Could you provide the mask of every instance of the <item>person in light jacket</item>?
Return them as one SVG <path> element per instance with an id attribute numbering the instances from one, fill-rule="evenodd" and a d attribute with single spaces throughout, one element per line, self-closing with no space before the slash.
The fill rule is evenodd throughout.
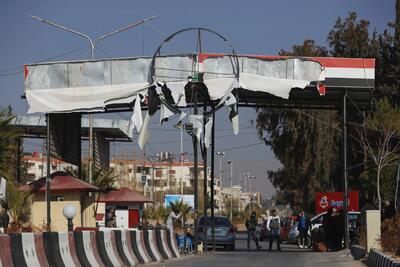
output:
<path id="1" fill-rule="evenodd" d="M 270 235 L 269 248 L 270 252 L 272 250 L 273 240 L 276 239 L 277 243 L 277 250 L 279 251 L 281 250 L 280 245 L 280 229 L 281 225 L 280 218 L 277 214 L 277 212 L 275 209 L 271 211 L 271 215 L 268 219 L 267 223 L 267 227 L 271 234 Z"/>

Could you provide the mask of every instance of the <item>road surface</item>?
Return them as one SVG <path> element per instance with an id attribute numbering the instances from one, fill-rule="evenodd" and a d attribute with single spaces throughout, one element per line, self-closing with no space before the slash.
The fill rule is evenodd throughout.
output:
<path id="1" fill-rule="evenodd" d="M 365 266 L 360 262 L 354 261 L 351 256 L 347 256 L 344 251 L 338 252 L 319 253 L 311 251 L 311 249 L 299 249 L 294 245 L 290 245 L 282 244 L 282 251 L 267 251 L 268 243 L 261 242 L 262 249 L 259 251 L 254 250 L 255 246 L 252 241 L 252 250 L 247 251 L 246 246 L 246 241 L 242 240 L 236 240 L 236 251 L 228 251 L 218 250 L 214 253 L 205 253 L 195 256 L 191 255 L 155 264 L 148 265 L 154 267 L 229 267 L 269 267 L 278 266 L 289 267 L 312 266 L 318 267 L 333 266 L 346 267 L 355 266 L 353 267 Z M 273 249 L 276 249 L 275 243 Z"/>

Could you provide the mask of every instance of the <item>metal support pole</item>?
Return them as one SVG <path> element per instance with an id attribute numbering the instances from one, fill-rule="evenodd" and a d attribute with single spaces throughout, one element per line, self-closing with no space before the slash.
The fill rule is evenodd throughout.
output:
<path id="1" fill-rule="evenodd" d="M 154 186 L 155 182 L 155 164 L 152 160 L 152 182 L 151 197 L 152 200 L 155 200 L 155 184 Z"/>
<path id="2" fill-rule="evenodd" d="M 17 138 L 17 164 L 16 168 L 17 168 L 16 172 L 17 182 L 20 183 L 21 183 L 21 138 Z"/>
<path id="3" fill-rule="evenodd" d="M 233 162 L 231 161 L 227 162 L 230 164 L 230 184 L 231 190 L 230 207 L 230 221 L 232 221 L 233 217 L 233 210 L 232 212 L 233 208 Z"/>
<path id="4" fill-rule="evenodd" d="M 214 253 L 215 251 L 215 229 L 214 218 L 215 202 L 214 198 L 215 192 L 214 186 L 215 180 L 215 174 L 214 170 L 215 164 L 215 111 L 213 114 L 212 134 L 211 139 L 212 137 L 211 150 L 211 228 L 212 248 Z"/>
<path id="5" fill-rule="evenodd" d="M 50 185 L 51 181 L 50 166 L 51 163 L 50 158 L 50 122 L 51 124 L 50 118 L 50 114 L 46 114 L 46 129 L 47 127 L 46 136 L 46 157 L 47 163 L 46 170 L 47 168 L 46 177 L 46 195 L 47 225 L 47 231 L 50 231 L 51 225 L 51 190 Z"/>
<path id="6" fill-rule="evenodd" d="M 204 236 L 205 234 L 204 243 L 204 251 L 208 252 L 208 239 L 207 241 L 208 233 L 208 225 L 207 219 L 208 215 L 207 210 L 207 200 L 208 196 L 207 192 L 208 182 L 207 161 L 207 149 L 205 144 L 206 120 L 204 116 L 203 117 L 203 134 L 204 138 L 203 147 L 203 165 L 204 163 L 203 169 L 204 179 L 203 184 L 204 190 L 203 195 L 204 209 L 203 213 L 205 218 L 204 223 Z M 205 103 L 203 103 L 203 113 L 204 115 L 207 110 L 207 108 Z"/>
<path id="7" fill-rule="evenodd" d="M 69 232 L 73 232 L 73 220 L 71 219 L 67 219 L 68 223 L 67 225 L 68 231 Z"/>
<path id="8" fill-rule="evenodd" d="M 195 133 L 193 133 L 192 136 L 193 145 L 194 161 L 194 215 L 194 244 L 195 254 L 199 253 L 198 252 L 198 142 L 197 137 Z M 198 102 L 197 93 L 197 85 L 193 85 L 195 86 L 192 86 L 193 92 L 192 90 L 193 98 L 193 107 L 194 115 L 198 115 L 198 111 L 197 100 Z"/>
<path id="9" fill-rule="evenodd" d="M 350 248 L 349 237 L 348 204 L 348 173 L 347 150 L 347 90 L 343 98 L 342 130 L 343 160 L 343 199 L 344 207 L 343 205 L 344 213 L 344 221 L 345 219 L 344 225 L 345 229 L 344 230 L 345 235 L 344 238 L 345 248 L 348 249 Z"/>

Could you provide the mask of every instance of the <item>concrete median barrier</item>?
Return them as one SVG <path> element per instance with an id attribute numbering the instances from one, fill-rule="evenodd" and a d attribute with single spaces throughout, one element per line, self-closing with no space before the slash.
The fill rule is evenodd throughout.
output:
<path id="1" fill-rule="evenodd" d="M 82 231 L 78 232 L 74 232 L 74 235 L 76 251 L 77 256 L 82 267 L 105 267 L 98 252 L 95 233 L 94 231 Z"/>
<path id="2" fill-rule="evenodd" d="M 13 267 L 14 265 L 12 260 L 11 249 L 10 238 L 8 235 L 4 234 L 0 234 L 0 267 Z"/>
<path id="3" fill-rule="evenodd" d="M 169 248 L 167 240 L 166 231 L 164 230 L 156 230 L 155 233 L 156 241 L 158 250 L 164 259 L 167 260 L 173 257 L 172 253 Z"/>
<path id="4" fill-rule="evenodd" d="M 135 255 L 133 251 L 130 233 L 129 232 L 128 230 L 118 230 L 114 231 L 115 235 L 116 247 L 119 254 L 119 255 L 124 262 L 127 266 L 135 266 L 138 262 L 138 260 Z"/>
<path id="5" fill-rule="evenodd" d="M 133 252 L 134 250 L 135 255 L 139 262 L 139 263 L 143 263 L 142 264 L 151 262 L 152 260 L 149 255 L 146 248 L 144 238 L 144 234 L 142 230 L 136 230 L 132 231 L 129 231 L 131 237 L 131 241 Z"/>
<path id="6" fill-rule="evenodd" d="M 65 233 L 67 232 L 62 233 L 54 232 L 44 232 L 43 236 L 45 251 L 48 262 L 52 267 L 81 267 L 81 265 L 76 254 L 75 246 L 73 237 L 73 233 Z"/>
<path id="7" fill-rule="evenodd" d="M 155 230 L 143 230 L 144 236 L 145 246 L 150 257 L 151 257 L 152 261 L 154 261 L 158 262 L 162 260 L 162 257 L 159 251 L 158 252 L 155 236 Z"/>
<path id="8" fill-rule="evenodd" d="M 106 267 L 123 267 L 127 266 L 124 262 L 120 257 L 117 250 L 116 246 L 115 237 L 115 233 L 112 231 L 98 231 L 100 232 L 96 232 L 96 239 L 98 251 L 101 258 Z"/>
<path id="9" fill-rule="evenodd" d="M 175 232 L 172 230 L 168 230 L 167 228 L 166 232 L 167 236 L 167 240 L 169 247 L 175 258 L 181 257 L 180 256 L 179 249 L 177 245 L 176 237 L 175 236 Z"/>
<path id="10" fill-rule="evenodd" d="M 46 257 L 44 246 L 43 237 L 41 233 L 17 233 L 13 234 L 10 234 L 11 242 L 11 250 L 12 258 L 14 266 L 21 267 L 50 267 Z"/>

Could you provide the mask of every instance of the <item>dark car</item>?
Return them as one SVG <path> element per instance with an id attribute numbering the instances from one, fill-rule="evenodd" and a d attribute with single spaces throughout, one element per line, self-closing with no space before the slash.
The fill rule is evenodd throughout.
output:
<path id="1" fill-rule="evenodd" d="M 215 216 L 214 219 L 215 238 L 215 242 L 216 246 L 221 246 L 226 249 L 235 250 L 235 231 L 233 226 L 227 217 Z M 205 217 L 200 217 L 198 224 L 199 240 L 203 242 L 207 239 L 207 243 L 211 243 L 212 239 L 211 224 L 211 218 L 207 216 L 207 233 L 205 233 L 205 228 L 204 224 L 205 220 Z"/>

